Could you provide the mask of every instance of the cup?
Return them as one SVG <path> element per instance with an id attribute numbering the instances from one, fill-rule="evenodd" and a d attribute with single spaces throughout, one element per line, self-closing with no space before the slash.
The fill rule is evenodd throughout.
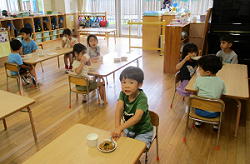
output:
<path id="1" fill-rule="evenodd" d="M 103 62 L 103 56 L 99 56 L 99 61 Z"/>
<path id="2" fill-rule="evenodd" d="M 98 143 L 98 135 L 96 133 L 92 133 L 88 135 L 87 138 L 89 147 L 96 147 Z"/>
<path id="3" fill-rule="evenodd" d="M 41 55 L 42 55 L 42 49 L 38 49 L 38 54 Z"/>
<path id="4" fill-rule="evenodd" d="M 32 58 L 34 56 L 31 54 L 27 54 L 27 58 Z"/>

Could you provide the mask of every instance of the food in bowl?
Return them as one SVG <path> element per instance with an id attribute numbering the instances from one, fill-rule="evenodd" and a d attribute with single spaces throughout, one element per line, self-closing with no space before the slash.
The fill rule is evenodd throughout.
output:
<path id="1" fill-rule="evenodd" d="M 127 58 L 128 57 L 125 56 L 121 57 L 121 60 L 127 60 Z"/>
<path id="2" fill-rule="evenodd" d="M 114 145 L 111 141 L 106 140 L 102 142 L 99 146 L 100 149 L 106 151 L 108 151 L 114 149 L 115 146 Z"/>
<path id="3" fill-rule="evenodd" d="M 62 48 L 60 47 L 55 47 L 56 50 L 60 50 Z"/>
<path id="4" fill-rule="evenodd" d="M 122 59 L 118 58 L 114 58 L 115 63 L 116 62 L 118 62 Z"/>
<path id="5" fill-rule="evenodd" d="M 94 71 L 97 69 L 94 67 L 89 67 L 89 71 L 93 72 Z"/>

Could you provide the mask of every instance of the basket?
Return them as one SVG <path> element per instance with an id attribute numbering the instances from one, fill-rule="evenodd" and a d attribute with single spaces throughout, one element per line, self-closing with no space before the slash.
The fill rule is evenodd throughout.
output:
<path id="1" fill-rule="evenodd" d="M 45 41 L 50 41 L 50 37 L 45 37 Z"/>
<path id="2" fill-rule="evenodd" d="M 49 32 L 44 32 L 44 36 L 49 36 Z"/>

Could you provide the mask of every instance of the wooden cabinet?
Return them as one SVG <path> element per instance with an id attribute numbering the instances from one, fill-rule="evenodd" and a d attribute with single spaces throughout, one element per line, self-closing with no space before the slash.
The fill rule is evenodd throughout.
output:
<path id="1" fill-rule="evenodd" d="M 10 36 L 11 40 L 16 39 L 22 40 L 21 39 L 23 38 L 20 36 L 15 36 L 14 30 L 13 29 L 13 25 L 17 28 L 19 32 L 25 25 L 29 23 L 31 26 L 33 30 L 33 34 L 32 34 L 31 38 L 38 43 L 57 39 L 61 37 L 62 37 L 62 33 L 63 31 L 66 27 L 66 16 L 63 14 L 52 14 L 50 15 L 32 16 L 28 17 L 12 18 L 10 18 L 0 19 L 0 27 L 8 28 L 8 24 L 10 23 L 12 25 L 10 29 Z M 35 29 L 34 25 L 37 20 L 40 20 L 41 30 L 36 32 Z M 51 23 L 51 22 L 54 17 L 57 21 L 56 20 L 56 25 L 57 27 L 53 29 Z M 63 20 L 62 26 L 60 27 L 59 28 L 59 23 L 61 16 Z M 45 31 L 44 26 L 45 24 L 47 28 Z"/>
<path id="2" fill-rule="evenodd" d="M 166 73 L 176 73 L 176 63 L 177 65 L 180 59 L 180 50 L 182 41 L 184 43 L 185 43 L 189 41 L 189 37 L 185 38 L 186 39 L 181 39 L 181 32 L 184 31 L 189 32 L 190 26 L 189 22 L 188 24 L 181 26 L 182 25 L 178 26 L 168 25 L 166 26 L 165 39 L 165 50 L 164 55 L 163 72 Z"/>
<path id="3" fill-rule="evenodd" d="M 159 48 L 159 40 L 161 33 L 161 25 L 143 25 L 142 30 L 142 35 L 143 47 Z M 161 16 L 143 16 L 143 22 L 162 22 L 162 20 Z"/>
<path id="4" fill-rule="evenodd" d="M 199 51 L 200 50 L 202 49 L 203 37 L 203 32 L 205 23 L 204 22 L 202 23 L 191 23 L 190 27 L 189 40 L 191 42 L 197 45 Z"/>

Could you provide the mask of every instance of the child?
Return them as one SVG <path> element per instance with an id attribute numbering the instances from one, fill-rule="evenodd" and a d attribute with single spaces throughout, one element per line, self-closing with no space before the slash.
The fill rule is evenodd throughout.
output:
<path id="1" fill-rule="evenodd" d="M 232 45 L 233 45 L 234 39 L 232 36 L 228 35 L 221 37 L 220 40 L 221 43 L 220 46 L 222 50 L 218 51 L 216 55 L 216 56 L 221 57 L 224 63 L 226 63 L 237 64 L 238 62 L 237 58 L 237 54 L 231 49 Z"/>
<path id="2" fill-rule="evenodd" d="M 216 76 L 216 74 L 222 67 L 222 63 L 221 58 L 214 55 L 206 55 L 199 59 L 198 62 L 199 69 L 199 73 L 201 77 L 196 78 L 196 82 L 194 85 L 195 90 L 197 90 L 198 94 L 198 96 L 210 98 L 220 99 L 221 95 L 225 93 L 226 91 L 225 85 L 223 80 Z M 205 111 L 200 109 L 195 109 L 195 113 L 201 117 L 212 118 L 218 117 L 220 114 L 220 112 Z M 201 122 L 196 121 L 195 126 L 200 128 Z M 218 125 L 213 125 L 214 130 L 218 130 Z"/>
<path id="3" fill-rule="evenodd" d="M 100 47 L 96 45 L 98 45 L 98 40 L 96 36 L 97 35 L 89 35 L 87 38 L 87 42 L 88 46 L 87 50 L 87 54 L 89 54 L 91 59 L 91 62 L 96 63 L 99 58 L 100 54 Z"/>
<path id="4" fill-rule="evenodd" d="M 19 73 L 21 74 L 26 72 L 29 71 L 31 75 L 34 76 L 35 75 L 31 65 L 27 65 L 23 64 L 23 62 L 21 58 L 20 54 L 22 51 L 22 44 L 19 40 L 15 39 L 10 42 L 11 50 L 11 52 L 8 57 L 8 62 L 11 63 L 15 63 L 19 65 L 19 69 L 20 69 Z M 11 75 L 17 75 L 19 74 L 15 71 L 11 71 Z M 33 84 L 36 85 L 36 83 L 34 77 L 33 77 L 32 78 Z M 28 82 L 27 82 L 24 78 L 24 81 L 28 84 L 30 83 Z"/>
<path id="5" fill-rule="evenodd" d="M 88 77 L 88 72 L 85 66 L 86 65 L 90 66 L 91 64 L 90 58 L 88 54 L 86 54 L 86 52 L 87 48 L 83 45 L 80 43 L 78 43 L 74 45 L 73 49 L 73 53 L 75 57 L 75 59 L 73 63 L 73 70 L 76 75 L 84 76 Z M 104 103 L 103 98 L 104 100 L 104 91 L 103 84 L 100 82 L 96 82 L 92 80 L 90 80 L 89 83 L 89 90 L 90 90 L 94 89 L 98 87 L 99 88 L 99 92 L 101 97 L 100 104 L 103 105 Z M 76 89 L 80 91 L 85 91 L 87 90 L 86 86 L 82 86 L 76 85 Z"/>
<path id="6" fill-rule="evenodd" d="M 36 52 L 36 51 L 38 48 L 36 42 L 30 38 L 32 34 L 32 29 L 30 28 L 22 28 L 20 31 L 20 35 L 22 35 L 23 40 L 22 40 L 21 44 L 22 42 L 22 48 L 23 50 L 21 54 L 24 55 L 34 52 Z"/>
<path id="7" fill-rule="evenodd" d="M 111 133 L 112 138 L 116 141 L 120 138 L 121 135 L 133 138 L 142 141 L 146 143 L 148 149 L 152 139 L 154 131 L 152 126 L 148 108 L 147 97 L 141 88 L 143 84 L 144 74 L 140 68 L 131 66 L 123 70 L 120 76 L 121 86 L 122 90 L 119 97 L 115 115 L 115 129 Z M 121 117 L 124 123 L 121 125 Z"/>
<path id="8" fill-rule="evenodd" d="M 180 73 L 181 81 L 177 89 L 178 94 L 183 95 L 181 96 L 189 97 L 191 93 L 192 92 L 185 91 L 185 88 L 191 78 L 195 72 L 195 71 L 197 68 L 197 61 L 190 59 L 193 57 L 197 56 L 198 52 L 198 47 L 193 43 L 188 43 L 183 47 L 182 54 L 180 61 L 176 66 L 176 70 L 179 71 L 180 69 Z"/>
<path id="9" fill-rule="evenodd" d="M 75 44 L 77 40 L 76 38 L 72 37 L 72 33 L 70 29 L 66 28 L 68 29 L 64 29 L 63 34 L 64 37 L 62 39 L 62 47 L 65 48 L 63 47 L 68 48 L 73 48 L 73 47 Z M 72 53 L 68 53 L 64 55 L 64 60 L 66 72 L 71 71 L 69 70 L 73 70 L 72 69 L 73 58 Z M 70 64 L 68 67 L 68 60 L 69 59 Z"/>

